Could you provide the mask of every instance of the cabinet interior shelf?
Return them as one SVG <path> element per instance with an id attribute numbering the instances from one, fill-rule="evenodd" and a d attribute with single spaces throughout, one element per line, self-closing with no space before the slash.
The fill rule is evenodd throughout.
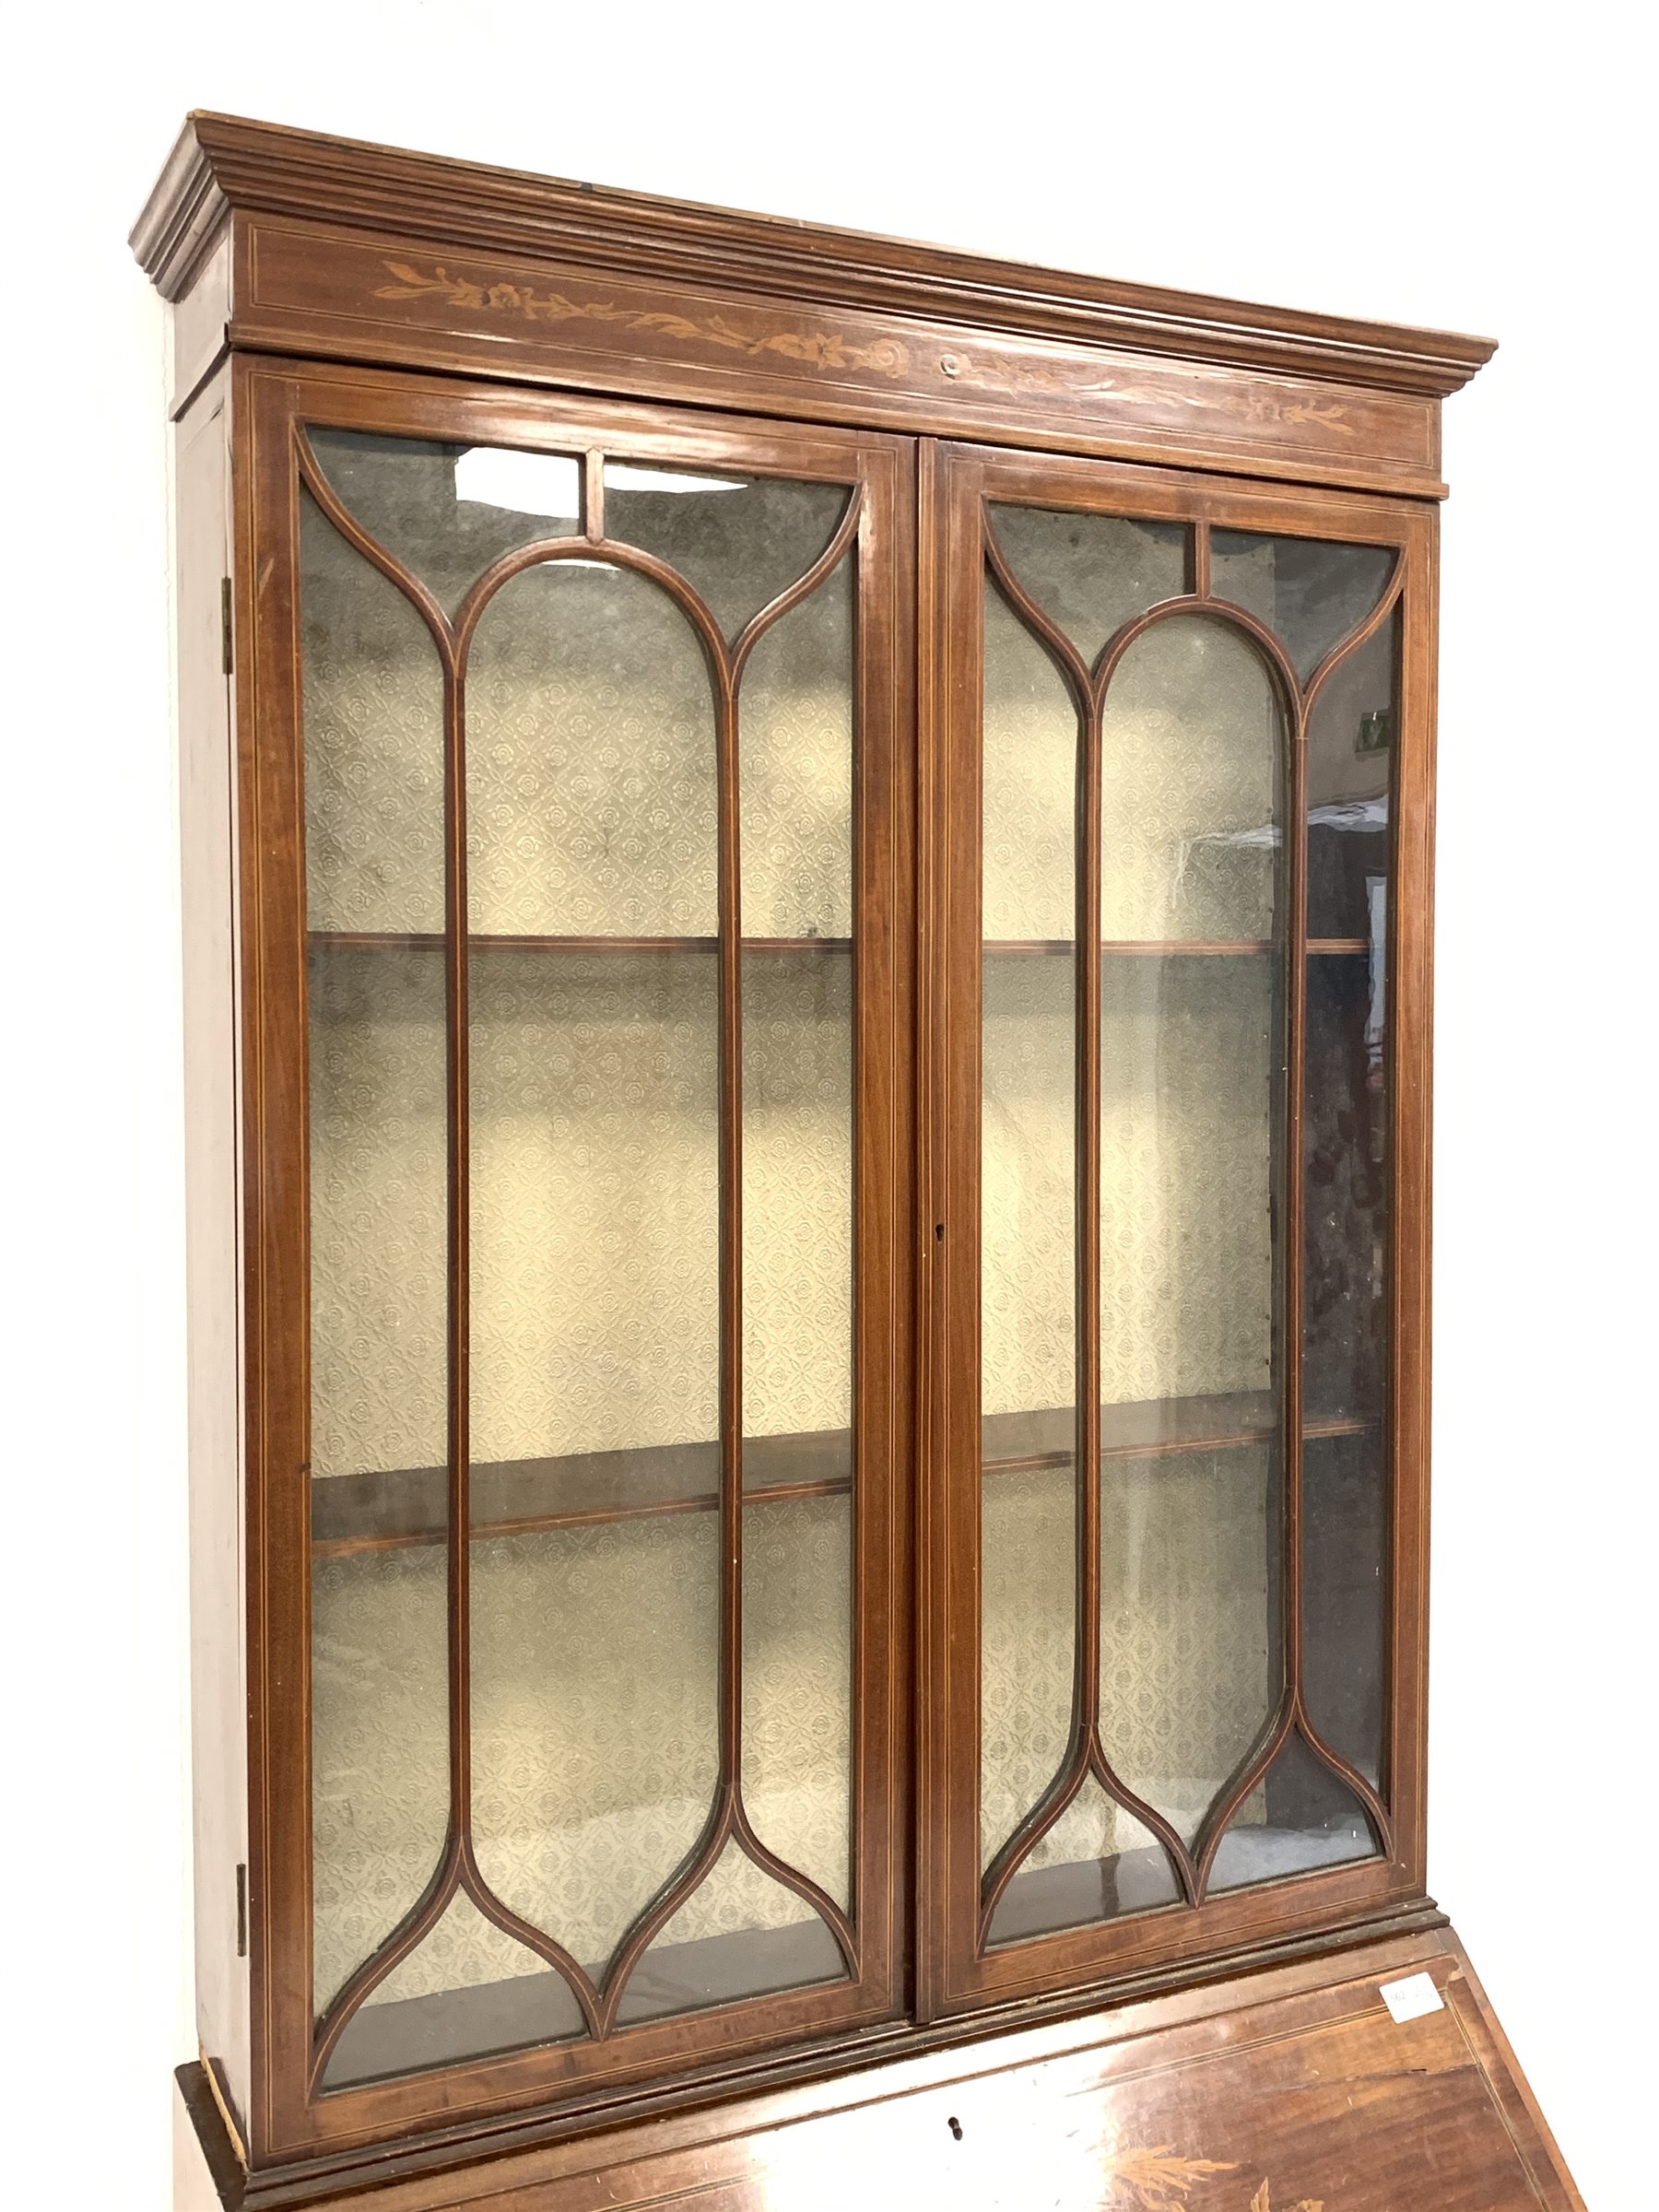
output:
<path id="1" fill-rule="evenodd" d="M 676 1513 L 714 1511 L 719 1503 L 719 1446 L 705 1441 L 473 1465 L 470 1472 L 471 1535 L 476 1538 L 519 1535 Z M 311 1485 L 312 1547 L 315 1559 L 442 1543 L 447 1539 L 448 1470 L 433 1466 L 324 1477 Z M 1105 1405 L 1101 1408 L 1102 1458 L 1154 1457 L 1244 1447 L 1275 1432 L 1272 1400 L 1265 1392 Z M 848 1495 L 852 1488 L 852 1431 L 843 1430 L 749 1438 L 743 1444 L 746 1504 Z M 983 1472 L 1013 1474 L 1065 1465 L 1072 1459 L 1075 1416 L 1067 1407 L 991 1416 L 984 1422 Z M 1373 1416 L 1310 1418 L 1303 1427 L 1308 1440 L 1364 1433 L 1377 1425 Z"/>
<path id="2" fill-rule="evenodd" d="M 719 942 L 713 935 L 643 936 L 474 933 L 467 937 L 469 949 L 480 952 L 544 952 L 584 955 L 607 954 L 714 955 Z M 1273 940 L 1103 940 L 1102 956 L 1149 958 L 1258 956 L 1277 949 Z M 308 940 L 312 952 L 327 953 L 420 949 L 441 950 L 447 941 L 441 932 L 312 931 Z M 851 937 L 747 935 L 739 941 L 745 954 L 850 953 Z M 1071 939 L 985 940 L 982 949 L 988 958 L 1070 956 L 1076 948 Z M 1367 938 L 1310 938 L 1309 955 L 1359 956 L 1371 950 Z"/>
<path id="3" fill-rule="evenodd" d="M 522 935 L 475 933 L 467 937 L 468 949 L 478 952 L 547 952 L 582 955 L 618 954 L 715 955 L 720 942 L 714 935 L 629 936 L 611 935 Z M 311 951 L 321 953 L 418 949 L 441 951 L 448 941 L 442 933 L 312 931 L 308 940 Z M 744 953 L 850 953 L 853 945 L 850 936 L 744 936 L 740 941 Z"/>
<path id="4" fill-rule="evenodd" d="M 1257 956 L 1279 949 L 1271 939 L 1201 940 L 1102 940 L 1101 950 L 1103 957 L 1219 957 Z M 1029 940 L 984 940 L 982 949 L 986 957 L 1052 957 L 1071 955 L 1076 948 L 1072 939 L 1036 939 Z M 1370 950 L 1369 941 L 1361 937 L 1309 939 L 1307 948 L 1310 955 L 1361 956 Z"/>

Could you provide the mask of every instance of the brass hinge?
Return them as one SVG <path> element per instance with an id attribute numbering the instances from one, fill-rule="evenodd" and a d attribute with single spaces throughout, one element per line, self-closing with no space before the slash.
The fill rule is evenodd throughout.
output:
<path id="1" fill-rule="evenodd" d="M 232 587 L 231 581 L 228 576 L 221 580 L 221 665 L 223 674 L 228 677 L 233 672 L 233 658 Z"/>
<path id="2" fill-rule="evenodd" d="M 248 1950 L 247 1872 L 246 1863 L 239 1863 L 236 1868 L 236 1954 L 239 1959 L 246 1958 Z"/>

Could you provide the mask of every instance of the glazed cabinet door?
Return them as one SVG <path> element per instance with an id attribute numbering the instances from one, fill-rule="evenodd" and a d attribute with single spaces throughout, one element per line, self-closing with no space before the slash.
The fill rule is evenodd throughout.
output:
<path id="1" fill-rule="evenodd" d="M 930 1181 L 924 1808 L 924 2007 L 943 2010 L 1043 1994 L 1366 1916 L 1420 1890 L 1428 856 L 1431 520 L 1407 503 L 1242 487 L 1159 471 L 947 447 L 927 455 L 931 630 L 931 1060 L 924 1093 Z"/>
<path id="2" fill-rule="evenodd" d="M 908 1148 L 903 637 L 910 586 L 911 453 L 905 442 L 268 363 L 242 370 L 244 664 L 241 675 L 249 1216 L 250 1610 L 255 1706 L 255 2136 L 266 2155 L 361 2140 L 572 2091 L 606 2092 L 891 2016 L 898 2004 L 898 1468 L 909 1312 L 897 1160 Z"/>

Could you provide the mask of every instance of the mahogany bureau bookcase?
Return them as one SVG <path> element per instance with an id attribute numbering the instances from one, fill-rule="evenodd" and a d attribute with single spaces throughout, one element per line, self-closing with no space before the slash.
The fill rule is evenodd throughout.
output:
<path id="1" fill-rule="evenodd" d="M 226 2205 L 418 2207 L 1041 2202 L 1156 2212 L 1510 2212 L 1580 2202 L 1424 1877 L 1431 841 L 1439 406 L 1490 353 L 1486 342 L 1131 287 L 194 114 L 133 235 L 172 313 L 186 987 L 198 2063 L 179 2079 Z"/>

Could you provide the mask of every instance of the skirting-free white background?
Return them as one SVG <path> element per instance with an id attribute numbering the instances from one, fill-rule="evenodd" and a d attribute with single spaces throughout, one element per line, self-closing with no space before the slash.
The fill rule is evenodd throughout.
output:
<path id="1" fill-rule="evenodd" d="M 186 108 L 197 104 L 438 151 L 1234 296 L 1495 334 L 1499 357 L 1448 408 L 1440 818 L 1431 1887 L 1453 1914 L 1594 2212 L 1641 2212 L 1655 2201 L 1645 1983 L 1653 1976 L 1654 1309 L 1654 725 L 1651 122 L 1634 10 L 1233 1 L 909 9 L 899 0 L 792 5 L 341 0 L 109 9 L 42 0 L 7 31 L 0 544 L 5 562 L 0 838 L 6 1140 L 0 1621 L 6 1635 L 3 2200 L 17 2212 L 157 2212 L 171 2205 L 169 2070 L 191 2052 L 179 964 L 161 314 L 124 240 Z"/>

